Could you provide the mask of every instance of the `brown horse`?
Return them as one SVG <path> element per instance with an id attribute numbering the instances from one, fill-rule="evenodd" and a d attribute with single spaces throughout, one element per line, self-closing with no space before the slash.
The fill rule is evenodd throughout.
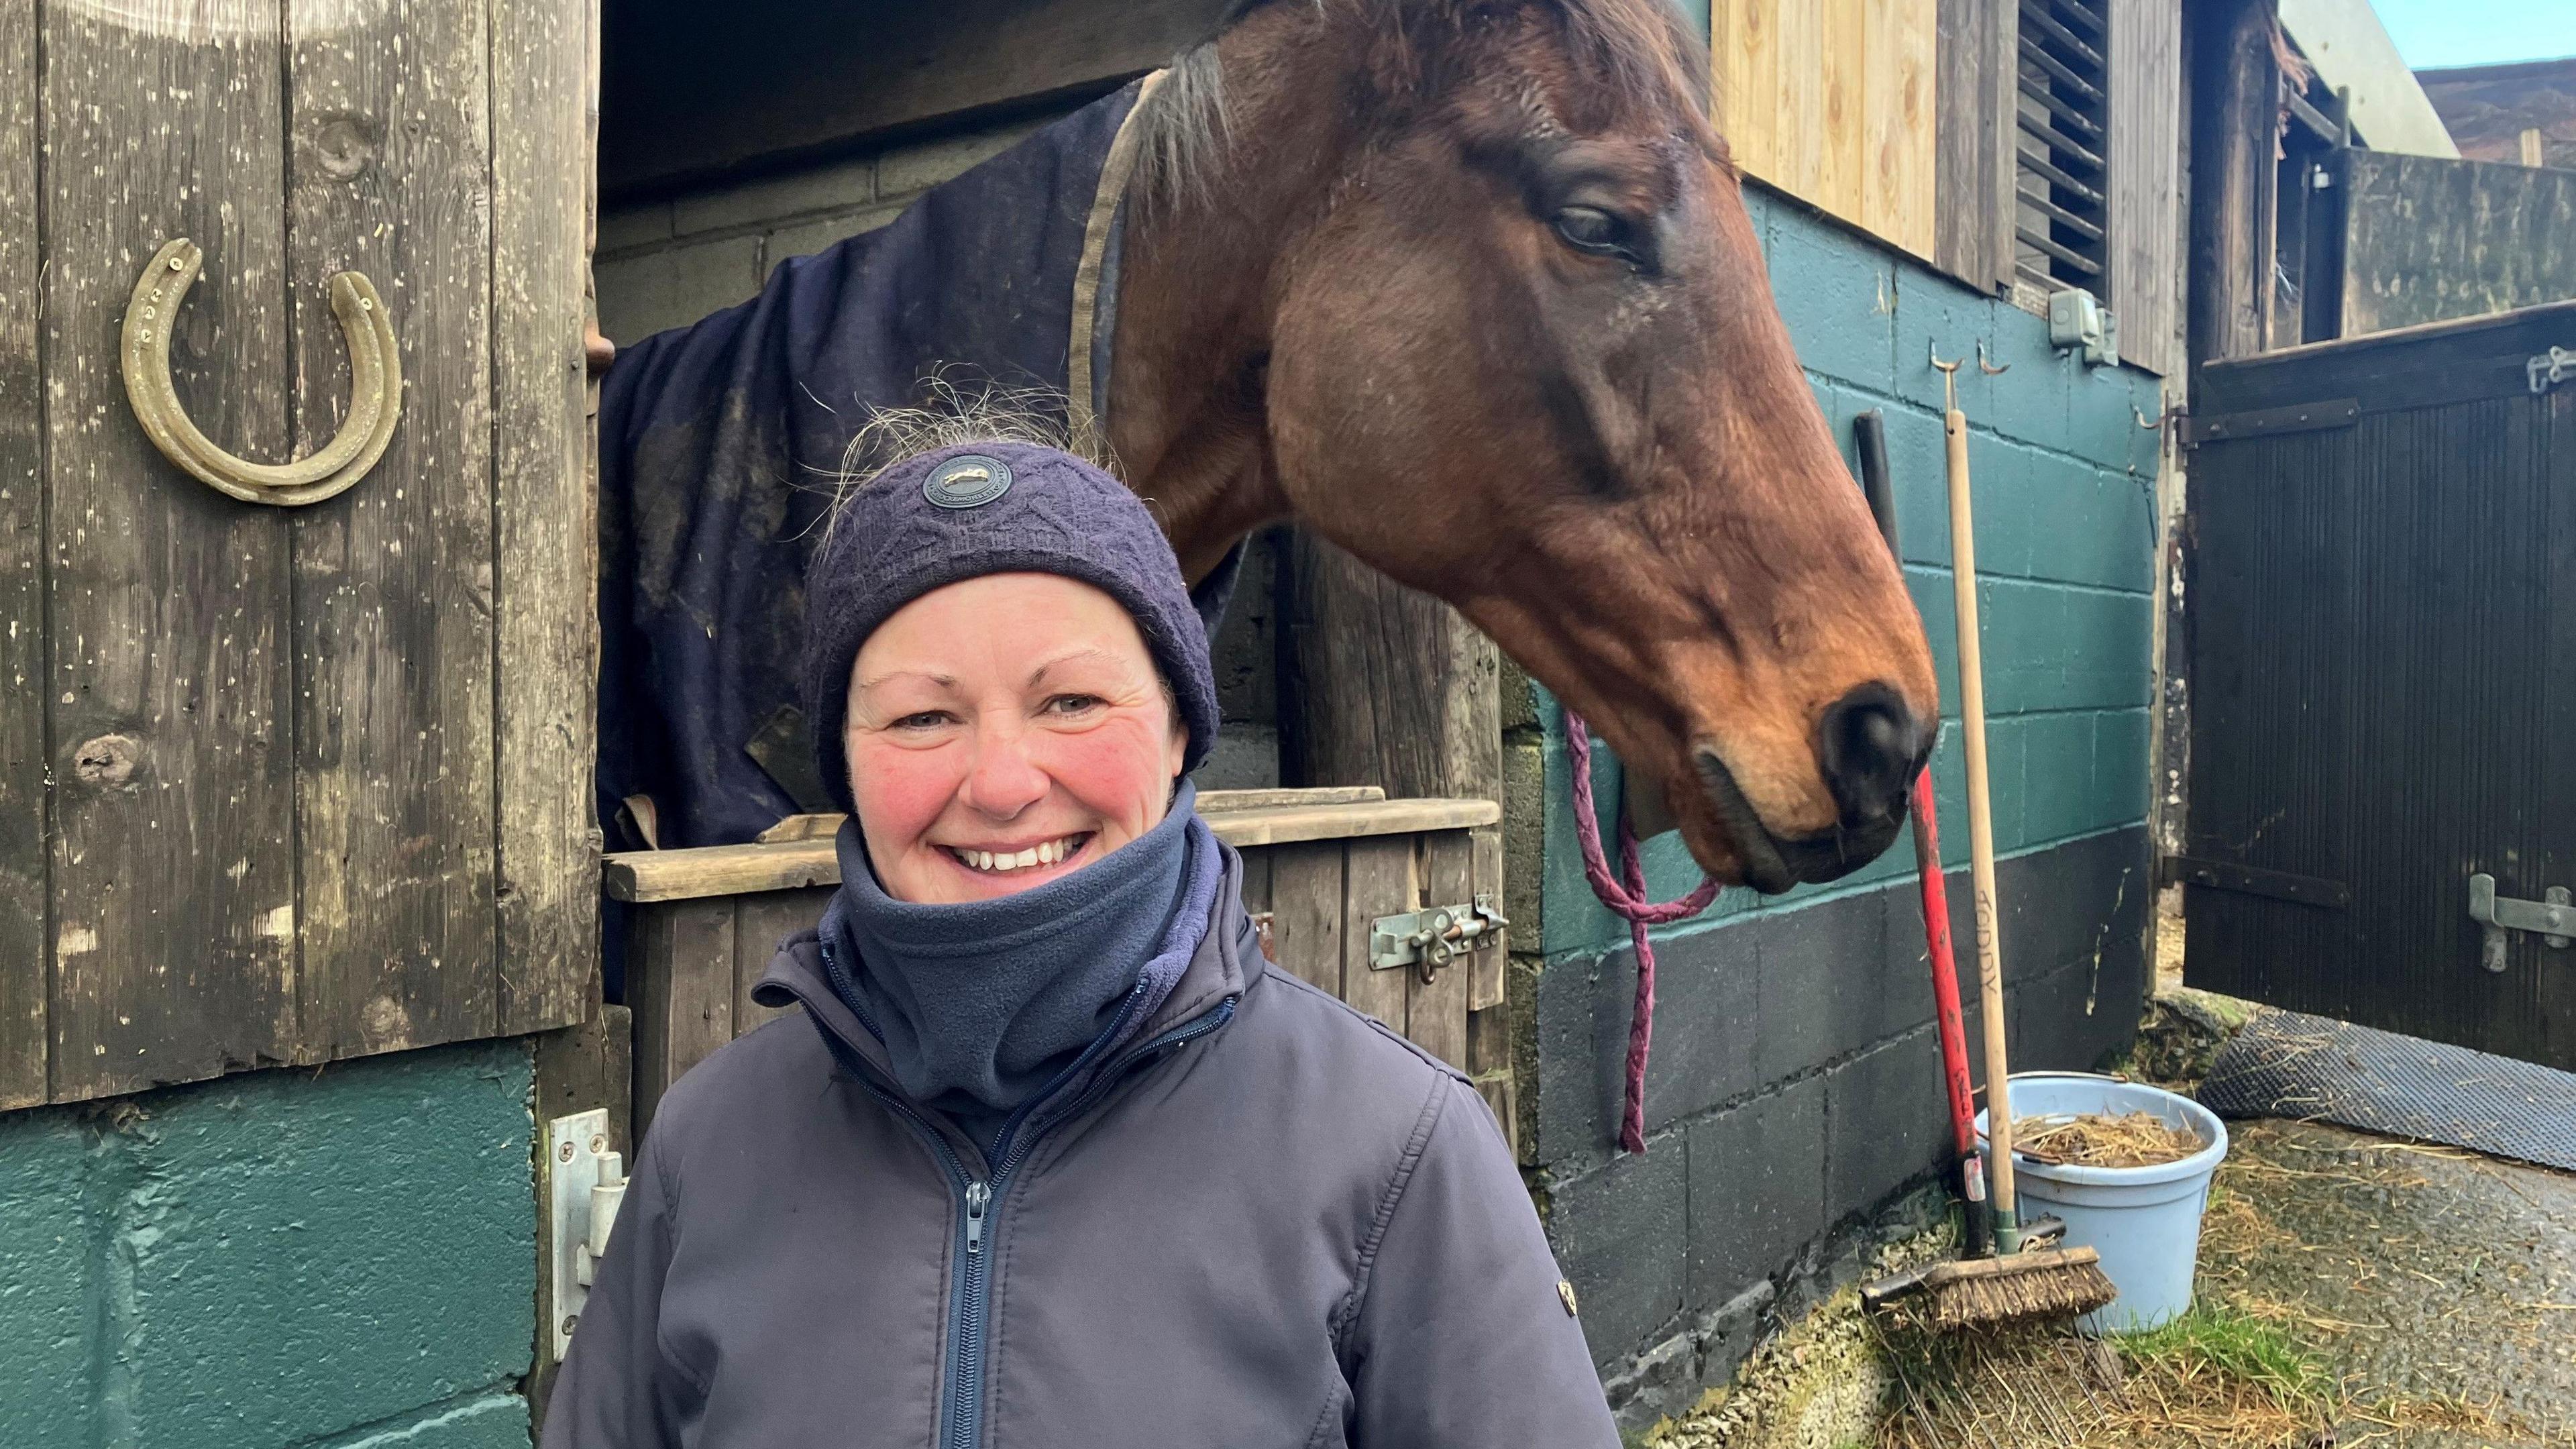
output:
<path id="1" fill-rule="evenodd" d="M 1196 579 L 1254 526 L 1292 516 L 1398 580 L 1448 601 L 1572 707 L 1660 791 L 1697 860 L 1715 876 L 1773 891 L 1850 872 L 1889 844 L 1932 738 L 1937 686 L 1917 614 L 1798 367 L 1725 146 L 1708 123 L 1702 49 L 1660 0 L 1245 0 L 1216 39 L 1181 59 L 1139 116 L 1148 162 L 1129 224 L 1108 407 L 1110 440 L 1136 488 L 1162 505 L 1182 564 Z"/>

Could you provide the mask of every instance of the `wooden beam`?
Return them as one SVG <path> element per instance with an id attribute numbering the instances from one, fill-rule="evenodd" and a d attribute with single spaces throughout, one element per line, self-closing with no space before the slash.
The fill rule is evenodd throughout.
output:
<path id="1" fill-rule="evenodd" d="M 2017 8 L 2000 0 L 1938 0 L 1935 78 L 1935 265 L 1980 291 L 1995 295 L 2008 287 L 2012 273 L 2015 170 Z"/>
<path id="2" fill-rule="evenodd" d="M 936 5 L 894 0 L 816 6 L 808 0 L 743 0 L 717 7 L 686 0 L 611 0 L 607 13 L 606 130 L 600 158 L 602 188 L 614 203 L 666 192 L 874 137 L 947 125 L 1020 106 L 1108 89 L 1160 64 L 1216 27 L 1224 0 L 952 0 Z"/>
<path id="3" fill-rule="evenodd" d="M 39 372 L 37 295 L 41 268 L 36 208 L 23 205 L 0 210 L 0 501 L 0 618 L 9 622 L 0 641 L 0 1111 L 41 1103 L 47 1096 L 47 988 L 50 948 L 46 938 L 46 769 L 44 679 L 43 403 Z M 0 10 L 0 196 L 33 197 L 37 186 L 37 10 L 20 4 Z"/>
<path id="4" fill-rule="evenodd" d="M 599 987 L 598 846 L 592 786 L 597 708 L 597 538 L 583 341 L 588 306 L 598 0 L 492 0 L 492 402 L 496 595 L 492 603 L 499 664 L 496 688 L 498 948 L 497 1030 L 514 1035 L 577 1020 Z"/>
<path id="5" fill-rule="evenodd" d="M 841 879 L 834 841 L 827 839 L 618 853 L 604 856 L 604 886 L 610 898 L 632 902 L 671 901 L 837 885 Z M 1218 838 L 1240 849 L 1291 843 L 1488 827 L 1500 822 L 1501 806 L 1493 799 L 1402 799 L 1307 806 L 1277 806 L 1212 814 L 1205 817 Z"/>
<path id="6" fill-rule="evenodd" d="M 2224 0 L 2190 10 L 2192 87 L 2191 126 L 2192 183 L 2188 347 L 2193 365 L 2258 352 L 2265 344 L 2271 292 L 2272 222 L 2270 200 L 2273 188 L 2278 79 L 2270 41 L 2275 18 L 2271 0 Z"/>

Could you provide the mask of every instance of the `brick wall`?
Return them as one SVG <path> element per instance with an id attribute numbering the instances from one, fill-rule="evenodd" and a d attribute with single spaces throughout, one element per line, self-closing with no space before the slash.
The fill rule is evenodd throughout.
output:
<path id="1" fill-rule="evenodd" d="M 1850 1241 L 1896 1198 L 1924 1184 L 1949 1149 L 1910 848 L 1905 841 L 1852 878 L 1768 900 L 1731 891 L 1702 919 L 1658 932 L 1659 999 L 1643 1158 L 1620 1156 L 1613 1143 L 1634 974 L 1623 925 L 1596 904 L 1581 877 L 1567 795 L 1562 715 L 1536 688 L 1507 735 L 1514 845 L 1515 989 L 1522 1142 L 1597 1357 L 1630 1429 L 1642 1428 L 1728 1377 L 1767 1319 L 1806 1299 L 1814 1274 L 1856 1272 Z M 1853 416 L 1874 406 L 1886 416 L 1907 576 L 1935 649 L 1948 708 L 1957 707 L 1939 377 L 1926 354 L 1965 358 L 1959 402 L 1970 418 L 2009 1028 L 2018 1069 L 2089 1067 L 2130 1040 L 2142 1001 L 2149 890 L 2146 818 L 2157 441 L 2158 380 L 2130 369 L 2090 369 L 2049 349 L 2042 320 L 1975 294 L 1784 199 L 1759 191 L 1750 199 L 1779 300 L 1822 408 L 1848 449 Z M 1959 943 L 1969 942 L 1963 756 L 1954 717 L 1946 719 L 1933 765 Z M 1697 878 L 1676 837 L 1646 847 L 1650 888 L 1658 899 L 1684 893 Z M 1616 762 L 1596 757 L 1600 799 L 1619 798 Z M 1979 341 L 2004 374 L 1978 372 Z"/>
<path id="2" fill-rule="evenodd" d="M 327 1444 L 336 1449 L 526 1449 L 530 1419 L 516 1382 L 530 1367 L 535 1286 L 530 1052 L 511 1041 L 388 1055 L 326 1069 L 259 1072 L 77 1108 L 39 1109 L 0 1117 L 0 1372 L 0 1443 L 15 1449 L 186 1449 Z"/>

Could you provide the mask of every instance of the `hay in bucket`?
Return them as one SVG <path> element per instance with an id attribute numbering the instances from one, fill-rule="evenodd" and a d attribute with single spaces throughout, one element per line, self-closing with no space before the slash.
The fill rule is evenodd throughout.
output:
<path id="1" fill-rule="evenodd" d="M 2014 1118 L 2013 1149 L 2017 1155 L 2054 1165 L 2114 1168 L 2148 1167 L 2179 1161 L 2203 1150 L 2208 1144 L 2189 1128 L 2174 1126 L 2143 1110 L 2119 1114 L 2050 1114 Z"/>

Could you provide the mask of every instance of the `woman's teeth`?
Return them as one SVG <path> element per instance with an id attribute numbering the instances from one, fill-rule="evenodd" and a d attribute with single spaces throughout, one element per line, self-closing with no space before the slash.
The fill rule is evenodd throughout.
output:
<path id="1" fill-rule="evenodd" d="M 1059 863 L 1067 858 L 1079 848 L 1085 836 L 1075 834 L 1012 853 L 959 848 L 951 848 L 950 853 L 969 868 L 986 872 L 998 873 Z"/>

